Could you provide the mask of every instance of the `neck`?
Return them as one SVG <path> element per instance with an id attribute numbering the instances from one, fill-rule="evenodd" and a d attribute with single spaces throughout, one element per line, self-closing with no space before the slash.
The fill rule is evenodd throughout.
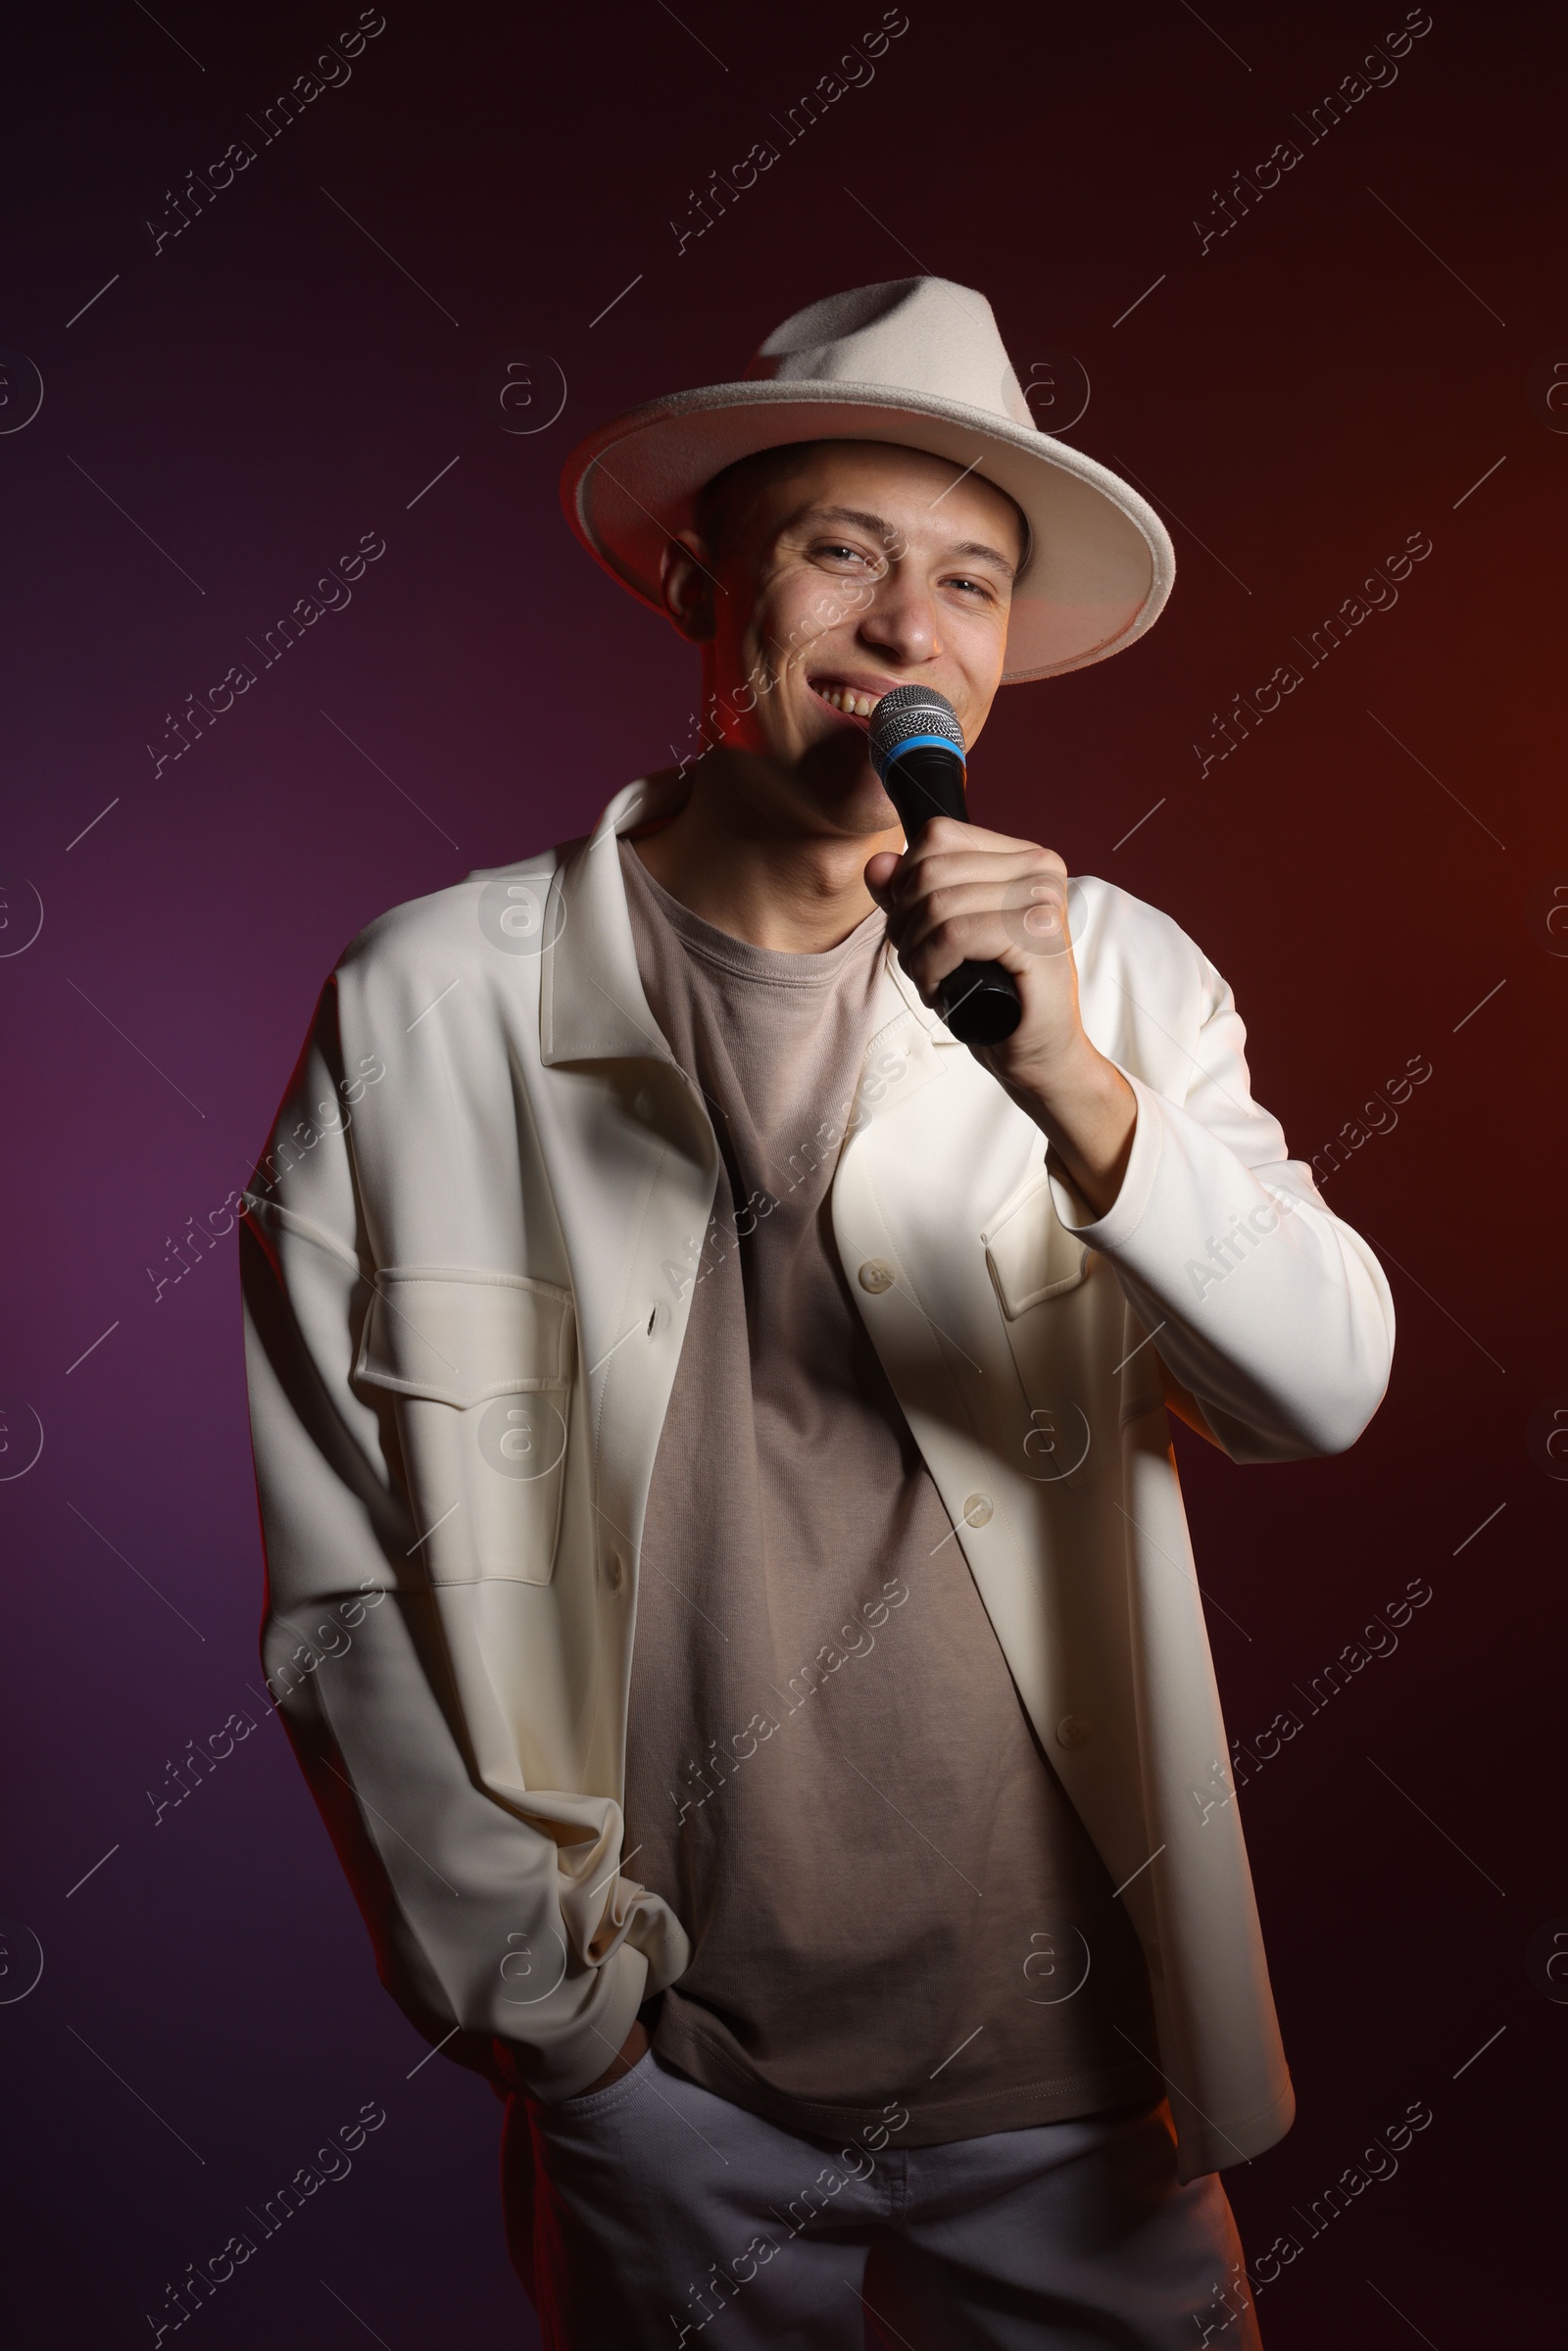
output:
<path id="1" fill-rule="evenodd" d="M 782 953 L 824 953 L 846 938 L 875 907 L 863 879 L 864 865 L 876 851 L 903 848 L 899 829 L 872 834 L 832 830 L 829 816 L 803 811 L 786 776 L 760 756 L 720 748 L 707 755 L 693 767 L 691 793 L 674 818 L 632 846 L 659 884 L 700 918 L 749 944 Z"/>

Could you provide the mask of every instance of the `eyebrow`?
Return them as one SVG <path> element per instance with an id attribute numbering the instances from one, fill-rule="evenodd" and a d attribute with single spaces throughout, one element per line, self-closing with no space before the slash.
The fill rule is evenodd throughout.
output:
<path id="1" fill-rule="evenodd" d="M 808 508 L 792 518 L 796 525 L 809 520 L 846 522 L 855 525 L 887 542 L 902 535 L 882 517 L 868 512 L 835 506 Z M 983 560 L 994 565 L 1010 581 L 1017 576 L 1017 567 L 999 551 L 987 543 L 970 541 L 958 544 L 949 551 L 949 556 Z"/>

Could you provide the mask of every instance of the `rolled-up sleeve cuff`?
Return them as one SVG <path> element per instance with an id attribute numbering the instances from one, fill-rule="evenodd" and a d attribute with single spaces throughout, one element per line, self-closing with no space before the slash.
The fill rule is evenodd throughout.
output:
<path id="1" fill-rule="evenodd" d="M 598 1970 L 591 2014 L 553 2036 L 548 2052 L 522 2038 L 495 2038 L 492 2045 L 498 2069 L 509 2085 L 549 2105 L 580 2093 L 610 2066 L 630 2033 L 647 1990 L 648 1963 L 644 1952 L 629 1943 L 620 1943 Z"/>
<path id="2" fill-rule="evenodd" d="M 1117 1063 L 1137 1101 L 1137 1118 L 1129 1159 L 1116 1200 L 1103 1215 L 1085 1221 L 1085 1203 L 1047 1154 L 1047 1172 L 1057 1216 L 1065 1230 L 1097 1251 L 1113 1253 L 1134 1236 L 1146 1212 L 1152 1193 L 1163 1148 L 1165 1128 L 1160 1096 Z"/>

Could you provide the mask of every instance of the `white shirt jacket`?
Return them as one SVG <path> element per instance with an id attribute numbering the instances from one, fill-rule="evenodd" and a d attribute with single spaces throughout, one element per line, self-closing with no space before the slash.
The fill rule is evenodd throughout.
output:
<path id="1" fill-rule="evenodd" d="M 614 838 L 663 805 L 643 781 L 614 798 L 590 838 L 392 909 L 351 944 L 326 987 L 240 1228 L 251 1413 L 270 1590 L 262 1651 L 270 1688 L 368 1918 L 385 1984 L 427 2037 L 483 2066 L 490 2048 L 546 2102 L 576 2093 L 608 2066 L 645 1998 L 684 1972 L 690 1945 L 669 1905 L 619 1870 L 627 1697 L 643 1512 L 720 1166 L 709 1116 L 659 1035 L 639 982 Z M 1355 1442 L 1386 1391 L 1395 1326 L 1388 1284 L 1369 1247 L 1334 1215 L 1250 1089 L 1243 1028 L 1226 983 L 1171 919 L 1090 877 L 1069 893 L 1084 1027 L 1138 1098 L 1132 1155 L 1114 1206 L 1095 1219 L 1053 1166 L 1043 1134 L 919 998 L 892 955 L 830 1193 L 834 1232 L 852 1293 L 944 1501 L 1032 1724 L 1125 1900 L 1148 1959 L 1184 2180 L 1255 2155 L 1285 2133 L 1294 2113 L 1246 1855 L 1218 1698 L 1165 1413 L 1170 1395 L 1242 1464 L 1335 1453 Z"/>

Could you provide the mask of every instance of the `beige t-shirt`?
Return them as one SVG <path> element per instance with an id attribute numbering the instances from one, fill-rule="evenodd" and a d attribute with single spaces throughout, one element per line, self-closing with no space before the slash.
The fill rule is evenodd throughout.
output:
<path id="1" fill-rule="evenodd" d="M 676 1059 L 702 1089 L 724 1161 L 644 1521 L 629 1710 L 623 1871 L 669 1901 L 692 1940 L 692 1964 L 660 2002 L 655 2048 L 715 2092 L 805 2135 L 830 2138 L 875 2124 L 895 2097 L 911 2110 L 901 2144 L 926 2144 L 1056 2120 L 1160 2095 L 1160 2078 L 1134 2052 L 1155 2050 L 1145 1960 L 1103 1866 L 1034 1736 L 954 1530 L 848 1290 L 832 1235 L 827 1199 L 858 1084 L 886 937 L 880 912 L 820 955 L 763 951 L 706 924 L 662 890 L 626 841 L 618 847 L 648 1004 Z"/>

